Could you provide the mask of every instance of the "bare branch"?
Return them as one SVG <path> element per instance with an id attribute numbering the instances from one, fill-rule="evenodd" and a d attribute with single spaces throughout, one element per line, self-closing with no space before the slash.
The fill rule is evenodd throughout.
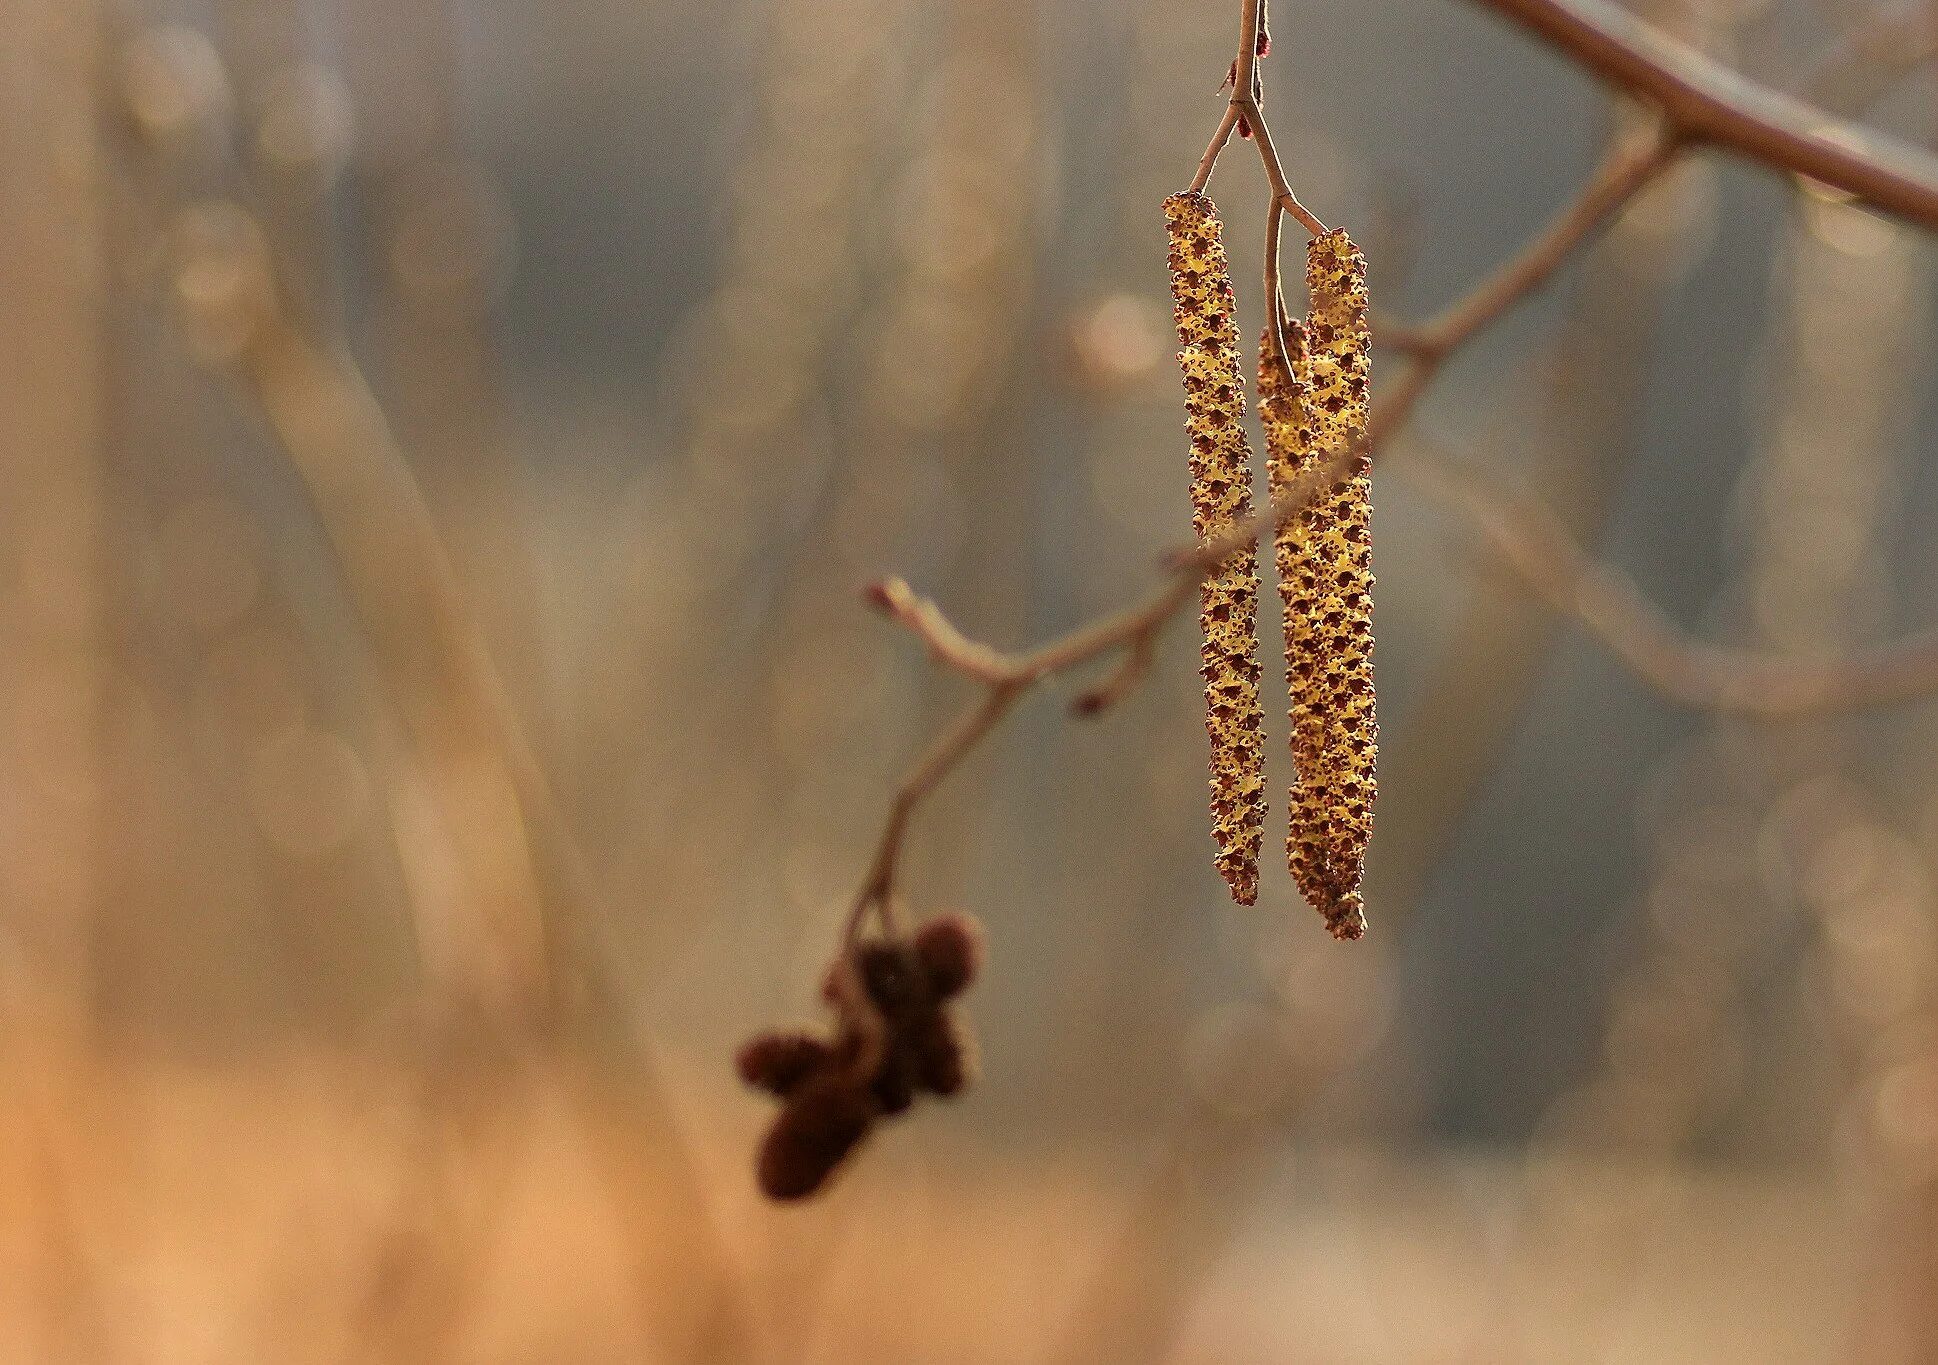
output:
<path id="1" fill-rule="evenodd" d="M 1886 137 L 1831 118 L 1812 107 L 1762 87 L 1603 0 L 1473 0 L 1478 4 L 1529 31 L 1611 86 L 1656 107 L 1681 137 L 1722 147 L 1766 166 L 1811 178 L 1884 211 L 1927 227 L 1938 228 L 1938 159 Z"/>
<path id="2" fill-rule="evenodd" d="M 925 641 L 933 658 L 954 670 L 993 687 L 1017 679 L 1017 661 L 984 644 L 968 639 L 932 602 L 916 594 L 903 579 L 892 578 L 869 585 L 866 596 L 873 604 Z"/>
<path id="3" fill-rule="evenodd" d="M 871 907 L 878 910 L 886 926 L 893 914 L 895 870 L 907 827 L 917 807 L 1004 718 L 1030 684 L 1024 680 L 1013 679 L 991 683 L 977 702 L 962 712 L 952 726 L 938 738 L 897 789 L 869 871 L 853 906 L 844 936 L 852 942 Z"/>
<path id="4" fill-rule="evenodd" d="M 1461 346 L 1547 283 L 1561 266 L 1616 218 L 1624 208 L 1673 165 L 1682 145 L 1666 123 L 1639 137 L 1617 141 L 1585 185 L 1540 234 L 1490 276 L 1427 323 L 1412 327 L 1385 326 L 1378 338 L 1408 354 L 1411 363 L 1375 408 L 1368 439 L 1376 445 L 1402 428 L 1444 364 Z"/>
<path id="5" fill-rule="evenodd" d="M 1234 104 L 1228 106 L 1210 141 L 1188 188 L 1190 192 L 1201 192 L 1209 182 L 1218 157 L 1227 144 L 1240 116 L 1238 107 Z"/>
<path id="6" fill-rule="evenodd" d="M 1906 701 L 1938 690 L 1938 632 L 1923 633 L 1896 645 L 1853 656 L 1787 657 L 1706 642 L 1689 635 L 1661 613 L 1624 573 L 1597 562 L 1570 538 L 1557 517 L 1535 498 L 1490 491 L 1466 463 L 1443 453 L 1427 454 L 1414 450 L 1405 465 L 1435 499 L 1475 528 L 1501 562 L 1548 607 L 1578 622 L 1638 679 L 1670 700 L 1689 707 L 1770 719 L 1852 711 Z"/>

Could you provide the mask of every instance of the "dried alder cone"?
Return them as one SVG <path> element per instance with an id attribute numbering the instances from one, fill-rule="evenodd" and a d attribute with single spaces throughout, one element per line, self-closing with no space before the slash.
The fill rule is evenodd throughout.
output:
<path id="1" fill-rule="evenodd" d="M 1186 191 L 1163 202 L 1170 235 L 1170 274 L 1186 402 L 1194 528 L 1202 545 L 1250 517 L 1252 510 L 1249 444 L 1243 426 L 1243 383 L 1239 370 L 1234 296 L 1216 208 L 1204 194 Z M 1256 551 L 1248 547 L 1206 578 L 1201 588 L 1202 672 L 1205 681 L 1216 864 L 1238 904 L 1255 904 L 1265 809 L 1263 724 L 1256 633 L 1258 587 Z"/>
<path id="2" fill-rule="evenodd" d="M 1376 783 L 1377 731 L 1373 670 L 1369 457 L 1362 451 L 1353 455 L 1345 478 L 1278 531 L 1275 549 L 1284 610 L 1286 662 L 1296 777 L 1289 801 L 1288 860 L 1295 881 L 1338 938 L 1359 938 L 1366 928 L 1359 885 L 1370 834 Z M 1369 337 L 1364 259 L 1342 230 L 1314 239 L 1308 253 L 1309 318 L 1284 324 L 1285 362 L 1269 327 L 1260 350 L 1260 406 L 1273 494 L 1283 492 L 1305 471 L 1365 438 L 1368 411 Z"/>
<path id="3" fill-rule="evenodd" d="M 741 1048 L 736 1063 L 744 1081 L 779 1098 L 783 1103 L 762 1144 L 756 1165 L 760 1189 L 774 1200 L 797 1200 L 816 1193 L 880 1120 L 906 1112 L 919 1092 L 951 1097 L 967 1085 L 973 1070 L 973 1048 L 947 1003 L 974 981 L 982 959 L 982 937 L 974 920 L 964 915 L 942 915 L 928 921 L 911 938 L 885 937 L 854 943 L 837 956 L 824 981 L 822 994 L 837 1016 L 833 1037 L 777 1030 L 756 1035 Z"/>

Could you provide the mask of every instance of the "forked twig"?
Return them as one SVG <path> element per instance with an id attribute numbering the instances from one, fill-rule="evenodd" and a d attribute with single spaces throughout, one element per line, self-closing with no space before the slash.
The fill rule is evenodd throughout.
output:
<path id="1" fill-rule="evenodd" d="M 1326 234 L 1327 226 L 1301 204 L 1289 186 L 1259 102 L 1260 85 L 1256 65 L 1263 19 L 1263 0 L 1242 0 L 1239 49 L 1233 68 L 1232 91 L 1229 103 L 1188 188 L 1193 192 L 1202 191 L 1211 178 L 1217 159 L 1242 121 L 1255 143 L 1273 195 L 1273 202 L 1297 219 L 1314 237 Z"/>

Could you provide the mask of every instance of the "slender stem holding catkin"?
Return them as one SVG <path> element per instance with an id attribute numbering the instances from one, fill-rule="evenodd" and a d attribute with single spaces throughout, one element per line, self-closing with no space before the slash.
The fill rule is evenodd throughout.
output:
<path id="1" fill-rule="evenodd" d="M 1256 101 L 1248 98 L 1245 103 L 1244 115 L 1253 132 L 1255 142 L 1276 200 L 1315 237 L 1322 236 L 1330 229 L 1299 201 L 1289 185 L 1278 158 L 1267 122 Z"/>
<path id="2" fill-rule="evenodd" d="M 1239 110 L 1234 106 L 1228 106 L 1209 143 L 1187 191 L 1194 193 L 1202 192 L 1209 182 L 1219 156 L 1228 142 L 1238 122 Z"/>
<path id="3" fill-rule="evenodd" d="M 982 698 L 961 713 L 955 723 L 935 741 L 898 788 L 867 875 L 851 909 L 842 935 L 845 945 L 856 942 L 870 907 L 876 909 L 883 932 L 892 933 L 895 927 L 894 894 L 896 868 L 907 828 L 916 809 L 972 748 L 1000 722 L 1034 680 L 1013 674 L 988 681 Z M 917 619 L 939 624 L 953 634 L 960 634 L 933 607 L 922 617 L 901 617 L 915 629 Z"/>
<path id="4" fill-rule="evenodd" d="M 1243 11 L 1244 22 L 1238 59 L 1238 79 L 1234 81 L 1232 99 L 1250 130 L 1275 199 L 1314 236 L 1325 235 L 1327 226 L 1301 204 L 1290 187 L 1277 154 L 1269 126 L 1261 108 L 1262 82 L 1257 78 L 1255 64 L 1260 31 L 1263 0 L 1245 0 Z"/>
<path id="5" fill-rule="evenodd" d="M 1218 159 L 1235 128 L 1243 121 L 1255 143 L 1276 203 L 1293 216 L 1315 237 L 1327 232 L 1326 225 L 1301 204 L 1287 182 L 1260 105 L 1262 86 L 1257 67 L 1258 48 L 1263 27 L 1263 0 L 1242 0 L 1239 47 L 1233 70 L 1231 99 L 1188 188 L 1188 192 L 1201 192 L 1208 183 Z"/>
<path id="6" fill-rule="evenodd" d="M 1267 312 L 1267 326 L 1273 342 L 1273 354 L 1282 366 L 1287 356 L 1285 329 L 1288 318 L 1281 285 L 1281 239 L 1285 211 L 1283 203 L 1275 198 L 1269 207 L 1264 240 L 1264 299 Z"/>

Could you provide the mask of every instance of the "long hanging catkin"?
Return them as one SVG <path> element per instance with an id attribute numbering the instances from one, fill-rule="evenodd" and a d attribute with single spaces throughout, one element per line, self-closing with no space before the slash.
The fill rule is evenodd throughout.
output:
<path id="1" fill-rule="evenodd" d="M 1243 382 L 1239 370 L 1234 298 L 1216 207 L 1201 193 L 1191 192 L 1170 196 L 1163 204 L 1170 236 L 1170 273 L 1187 410 L 1194 528 L 1202 545 L 1252 514 L 1250 452 L 1243 426 Z M 1248 548 L 1204 580 L 1201 593 L 1202 673 L 1205 678 L 1216 864 L 1238 904 L 1255 904 L 1265 808 L 1263 724 L 1256 631 L 1258 585 L 1256 552 Z"/>
<path id="2" fill-rule="evenodd" d="M 1285 624 L 1286 662 L 1296 776 L 1289 803 L 1288 860 L 1294 880 L 1337 938 L 1359 938 L 1366 929 L 1360 887 L 1376 787 L 1377 728 L 1372 659 L 1369 457 L 1363 452 L 1352 456 L 1347 475 L 1278 531 L 1275 545 Z M 1289 365 L 1282 365 L 1269 327 L 1260 354 L 1260 402 L 1273 495 L 1283 493 L 1306 471 L 1365 437 L 1368 408 L 1369 337 L 1364 259 L 1342 230 L 1314 239 L 1308 254 L 1309 319 L 1284 328 Z"/>

